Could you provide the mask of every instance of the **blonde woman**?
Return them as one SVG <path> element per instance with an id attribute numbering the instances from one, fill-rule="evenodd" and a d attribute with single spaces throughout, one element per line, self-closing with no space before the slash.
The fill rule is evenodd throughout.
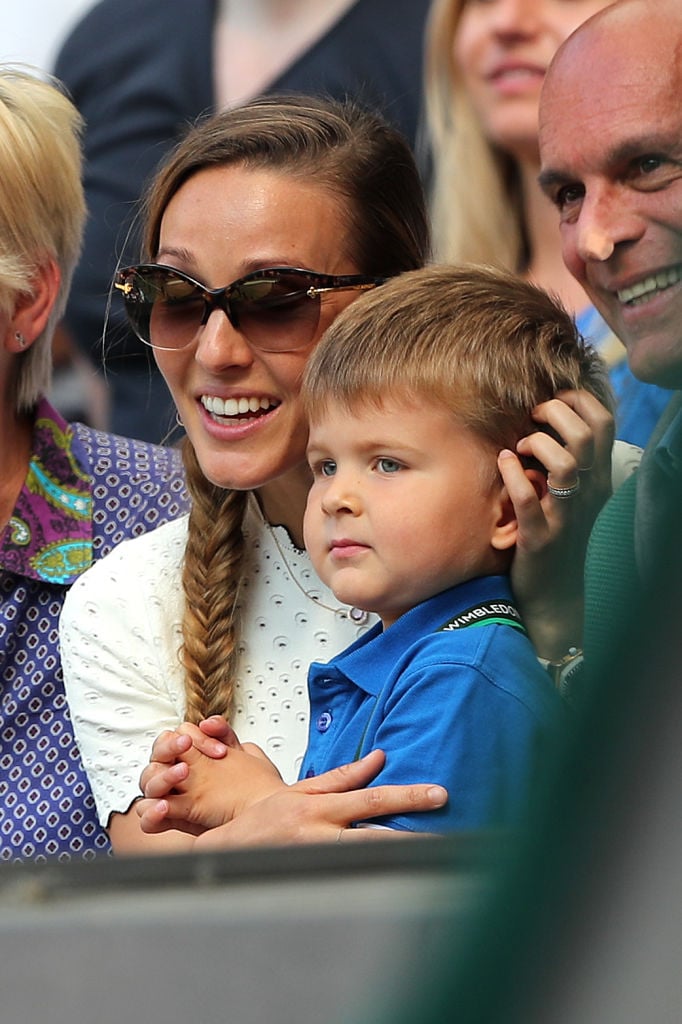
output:
<path id="1" fill-rule="evenodd" d="M 108 849 L 108 836 L 98 824 L 93 799 L 75 741 L 65 698 L 57 625 L 65 596 L 79 575 L 121 540 L 138 535 L 186 511 L 183 468 L 177 452 L 97 431 L 80 423 L 68 423 L 49 400 L 54 331 L 63 311 L 80 248 L 86 211 L 81 180 L 81 117 L 56 82 L 44 81 L 23 69 L 0 67 L 0 424 L 0 785 L 0 857 L 1 861 L 88 858 Z"/>

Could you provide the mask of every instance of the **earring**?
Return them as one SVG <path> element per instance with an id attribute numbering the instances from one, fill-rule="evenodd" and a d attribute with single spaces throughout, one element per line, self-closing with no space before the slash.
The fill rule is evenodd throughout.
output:
<path id="1" fill-rule="evenodd" d="M 175 420 L 178 427 L 183 428 L 184 428 L 184 424 L 180 417 L 179 412 L 176 411 L 175 416 Z"/>
<path id="2" fill-rule="evenodd" d="M 15 331 L 15 340 L 19 345 L 22 350 L 26 347 L 26 340 L 20 331 Z"/>

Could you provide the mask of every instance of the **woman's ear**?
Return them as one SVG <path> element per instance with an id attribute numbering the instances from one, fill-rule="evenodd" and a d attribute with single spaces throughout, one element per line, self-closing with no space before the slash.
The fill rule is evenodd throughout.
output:
<path id="1" fill-rule="evenodd" d="M 12 351 L 21 352 L 27 350 L 44 331 L 58 296 L 61 279 L 61 272 L 55 261 L 50 257 L 37 269 L 30 282 L 30 290 L 18 296 L 10 323 L 8 337 L 8 348 Z"/>
<path id="2" fill-rule="evenodd" d="M 508 550 L 516 544 L 518 532 L 518 523 L 513 505 L 506 487 L 502 484 L 499 497 L 499 514 L 491 540 L 492 547 L 500 551 Z M 524 468 L 523 472 L 533 487 L 540 501 L 547 492 L 547 482 L 545 474 L 537 468 Z"/>

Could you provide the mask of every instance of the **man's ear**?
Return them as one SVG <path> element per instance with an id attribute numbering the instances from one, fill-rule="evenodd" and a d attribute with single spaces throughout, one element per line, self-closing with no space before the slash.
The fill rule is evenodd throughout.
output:
<path id="1" fill-rule="evenodd" d="M 516 544 L 518 532 L 518 523 L 513 505 L 510 498 L 506 487 L 502 485 L 499 498 L 499 514 L 491 540 L 492 547 L 500 551 L 508 550 Z M 530 468 L 524 468 L 524 473 L 533 486 L 540 500 L 547 492 L 547 482 L 545 474 L 540 469 Z"/>
<path id="2" fill-rule="evenodd" d="M 44 331 L 58 295 L 61 281 L 61 272 L 55 261 L 50 257 L 37 269 L 30 283 L 30 290 L 18 296 L 11 321 L 8 347 L 13 351 L 25 351 Z"/>

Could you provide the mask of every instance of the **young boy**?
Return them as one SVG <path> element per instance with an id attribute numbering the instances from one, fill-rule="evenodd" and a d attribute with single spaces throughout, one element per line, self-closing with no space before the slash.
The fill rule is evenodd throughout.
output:
<path id="1" fill-rule="evenodd" d="M 571 318 L 542 291 L 512 276 L 482 268 L 432 267 L 404 274 L 351 304 L 331 325 L 307 365 L 302 392 L 310 423 L 308 457 L 313 477 L 304 524 L 306 545 L 319 576 L 345 604 L 378 614 L 381 621 L 328 664 L 314 663 L 309 672 L 311 707 L 309 742 L 300 777 L 311 777 L 380 747 L 387 758 L 376 784 L 424 780 L 447 788 L 449 802 L 439 810 L 372 821 L 374 825 L 410 831 L 446 831 L 518 823 L 544 752 L 556 741 L 562 703 L 534 652 L 515 607 L 507 575 L 517 535 L 517 522 L 497 467 L 498 454 L 535 429 L 531 410 L 564 389 L 585 388 L 609 404 L 608 384 L 600 359 L 579 339 Z M 242 810 L 251 797 L 223 778 L 222 806 L 234 797 Z M 266 773 L 253 788 L 254 799 L 284 783 Z M 548 485 L 540 469 L 527 467 L 527 475 L 542 494 Z M 577 484 L 552 491 L 568 500 Z"/>

